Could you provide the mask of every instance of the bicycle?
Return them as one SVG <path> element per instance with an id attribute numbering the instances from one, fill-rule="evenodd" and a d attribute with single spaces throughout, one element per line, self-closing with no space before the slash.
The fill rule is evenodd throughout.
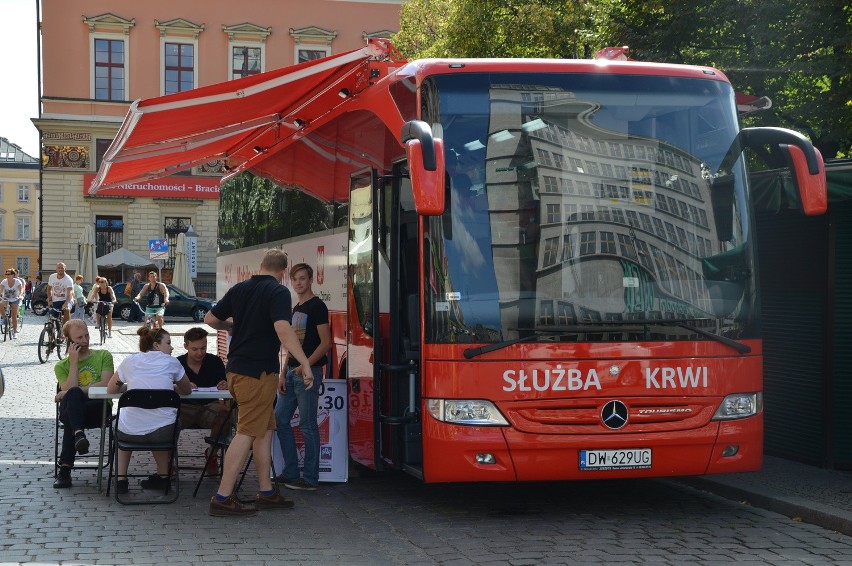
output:
<path id="1" fill-rule="evenodd" d="M 97 323 L 97 327 L 99 331 L 101 346 L 105 343 L 108 336 L 107 323 L 107 318 L 113 303 L 106 301 L 97 301 L 93 304 L 95 305 L 95 311 L 100 319 Z M 102 310 L 102 304 L 104 308 Z"/>
<path id="2" fill-rule="evenodd" d="M 39 359 L 41 363 L 45 363 L 48 359 L 52 351 L 56 351 L 57 358 L 61 360 L 63 356 L 61 348 L 64 344 L 62 337 L 62 311 L 50 307 L 48 310 L 48 318 L 39 337 L 38 350 Z"/>
<path id="3" fill-rule="evenodd" d="M 157 328 L 157 315 L 148 313 L 146 308 L 142 308 L 138 301 L 133 301 L 138 305 L 139 305 L 143 313 L 144 319 L 143 323 L 146 328 L 149 329 Z"/>
<path id="4" fill-rule="evenodd" d="M 4 341 L 8 339 L 15 339 L 17 330 L 12 323 L 11 316 L 11 304 L 4 301 L 3 303 L 5 306 L 0 323 L 0 335 L 1 333 Z"/>

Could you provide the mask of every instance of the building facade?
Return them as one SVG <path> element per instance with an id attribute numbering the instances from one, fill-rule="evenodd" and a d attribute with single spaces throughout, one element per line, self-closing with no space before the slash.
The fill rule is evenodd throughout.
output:
<path id="1" fill-rule="evenodd" d="M 44 0 L 41 6 L 41 116 L 34 120 L 42 139 L 42 199 L 39 211 L 42 227 L 39 269 L 50 272 L 54 264 L 63 260 L 72 272 L 78 269 L 78 243 L 86 225 L 94 223 L 98 258 L 121 247 L 148 258 L 149 240 L 168 240 L 169 257 L 159 262 L 165 280 L 170 280 L 178 234 L 192 227 L 197 234 L 198 294 L 213 295 L 215 288 L 215 258 L 217 250 L 218 186 L 222 163 L 215 161 L 151 183 L 133 184 L 89 195 L 87 190 L 132 101 L 184 91 L 363 47 L 368 37 L 385 37 L 398 30 L 401 0 L 377 0 L 358 2 L 343 0 L 319 0 L 308 5 L 288 0 L 250 0 L 240 3 L 212 3 L 201 0 L 151 0 L 142 4 L 116 4 L 107 0 L 85 0 L 72 3 Z M 127 273 L 119 269 L 101 269 L 101 274 L 117 281 Z"/>
<path id="2" fill-rule="evenodd" d="M 0 273 L 10 268 L 16 268 L 21 275 L 34 277 L 38 268 L 38 257 L 39 227 L 37 208 L 40 196 L 39 183 L 39 164 L 38 159 L 27 154 L 18 146 L 7 139 L 0 137 Z"/>

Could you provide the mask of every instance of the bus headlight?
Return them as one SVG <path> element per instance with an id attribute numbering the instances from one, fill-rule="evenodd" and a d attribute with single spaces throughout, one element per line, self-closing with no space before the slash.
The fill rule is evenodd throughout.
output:
<path id="1" fill-rule="evenodd" d="M 739 393 L 726 396 L 713 416 L 712 420 L 727 420 L 738 419 L 753 416 L 762 412 L 762 393 Z"/>
<path id="2" fill-rule="evenodd" d="M 465 425 L 478 426 L 509 426 L 508 422 L 491 401 L 483 400 L 427 399 L 428 410 L 432 417 L 442 422 Z"/>

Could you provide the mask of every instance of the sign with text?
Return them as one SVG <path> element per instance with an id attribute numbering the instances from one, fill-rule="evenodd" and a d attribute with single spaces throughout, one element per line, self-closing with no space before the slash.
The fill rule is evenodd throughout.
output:
<path id="1" fill-rule="evenodd" d="M 348 478 L 348 445 L 346 399 L 347 401 L 347 387 L 346 380 L 324 379 L 318 403 L 317 421 L 320 435 L 319 462 L 319 482 L 346 482 Z M 303 469 L 304 453 L 304 442 L 302 434 L 298 429 L 299 416 L 298 409 L 290 421 L 295 434 L 299 463 L 299 470 Z M 277 474 L 281 474 L 284 466 L 284 461 L 277 435 L 273 435 L 273 469 Z"/>
<path id="2" fill-rule="evenodd" d="M 194 237 L 186 237 L 186 249 L 185 251 L 187 256 L 190 275 L 193 279 L 197 277 L 197 266 L 198 262 L 197 258 L 198 254 L 197 252 L 198 244 L 197 242 L 198 238 L 193 236 Z"/>
<path id="3" fill-rule="evenodd" d="M 95 195 L 89 195 L 88 190 L 96 175 L 92 174 L 84 174 L 83 179 L 83 193 L 87 196 L 118 196 L 141 197 L 172 198 L 218 199 L 220 195 L 219 186 L 220 179 L 216 177 L 181 177 L 175 176 L 152 180 L 123 184 L 117 187 L 99 190 Z"/>
<path id="4" fill-rule="evenodd" d="M 148 246 L 151 259 L 168 259 L 168 241 L 165 239 L 150 239 L 148 242 Z"/>

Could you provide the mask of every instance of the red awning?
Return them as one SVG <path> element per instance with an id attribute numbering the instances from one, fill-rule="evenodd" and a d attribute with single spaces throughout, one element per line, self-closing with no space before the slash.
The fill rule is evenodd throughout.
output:
<path id="1" fill-rule="evenodd" d="M 250 169 L 305 135 L 310 127 L 324 122 L 370 83 L 371 64 L 397 54 L 390 41 L 371 39 L 365 48 L 277 70 L 161 97 L 137 101 L 133 103 L 117 135 L 106 154 L 97 175 L 89 188 L 90 195 L 101 189 L 163 177 L 213 160 L 224 159 L 231 173 Z"/>

